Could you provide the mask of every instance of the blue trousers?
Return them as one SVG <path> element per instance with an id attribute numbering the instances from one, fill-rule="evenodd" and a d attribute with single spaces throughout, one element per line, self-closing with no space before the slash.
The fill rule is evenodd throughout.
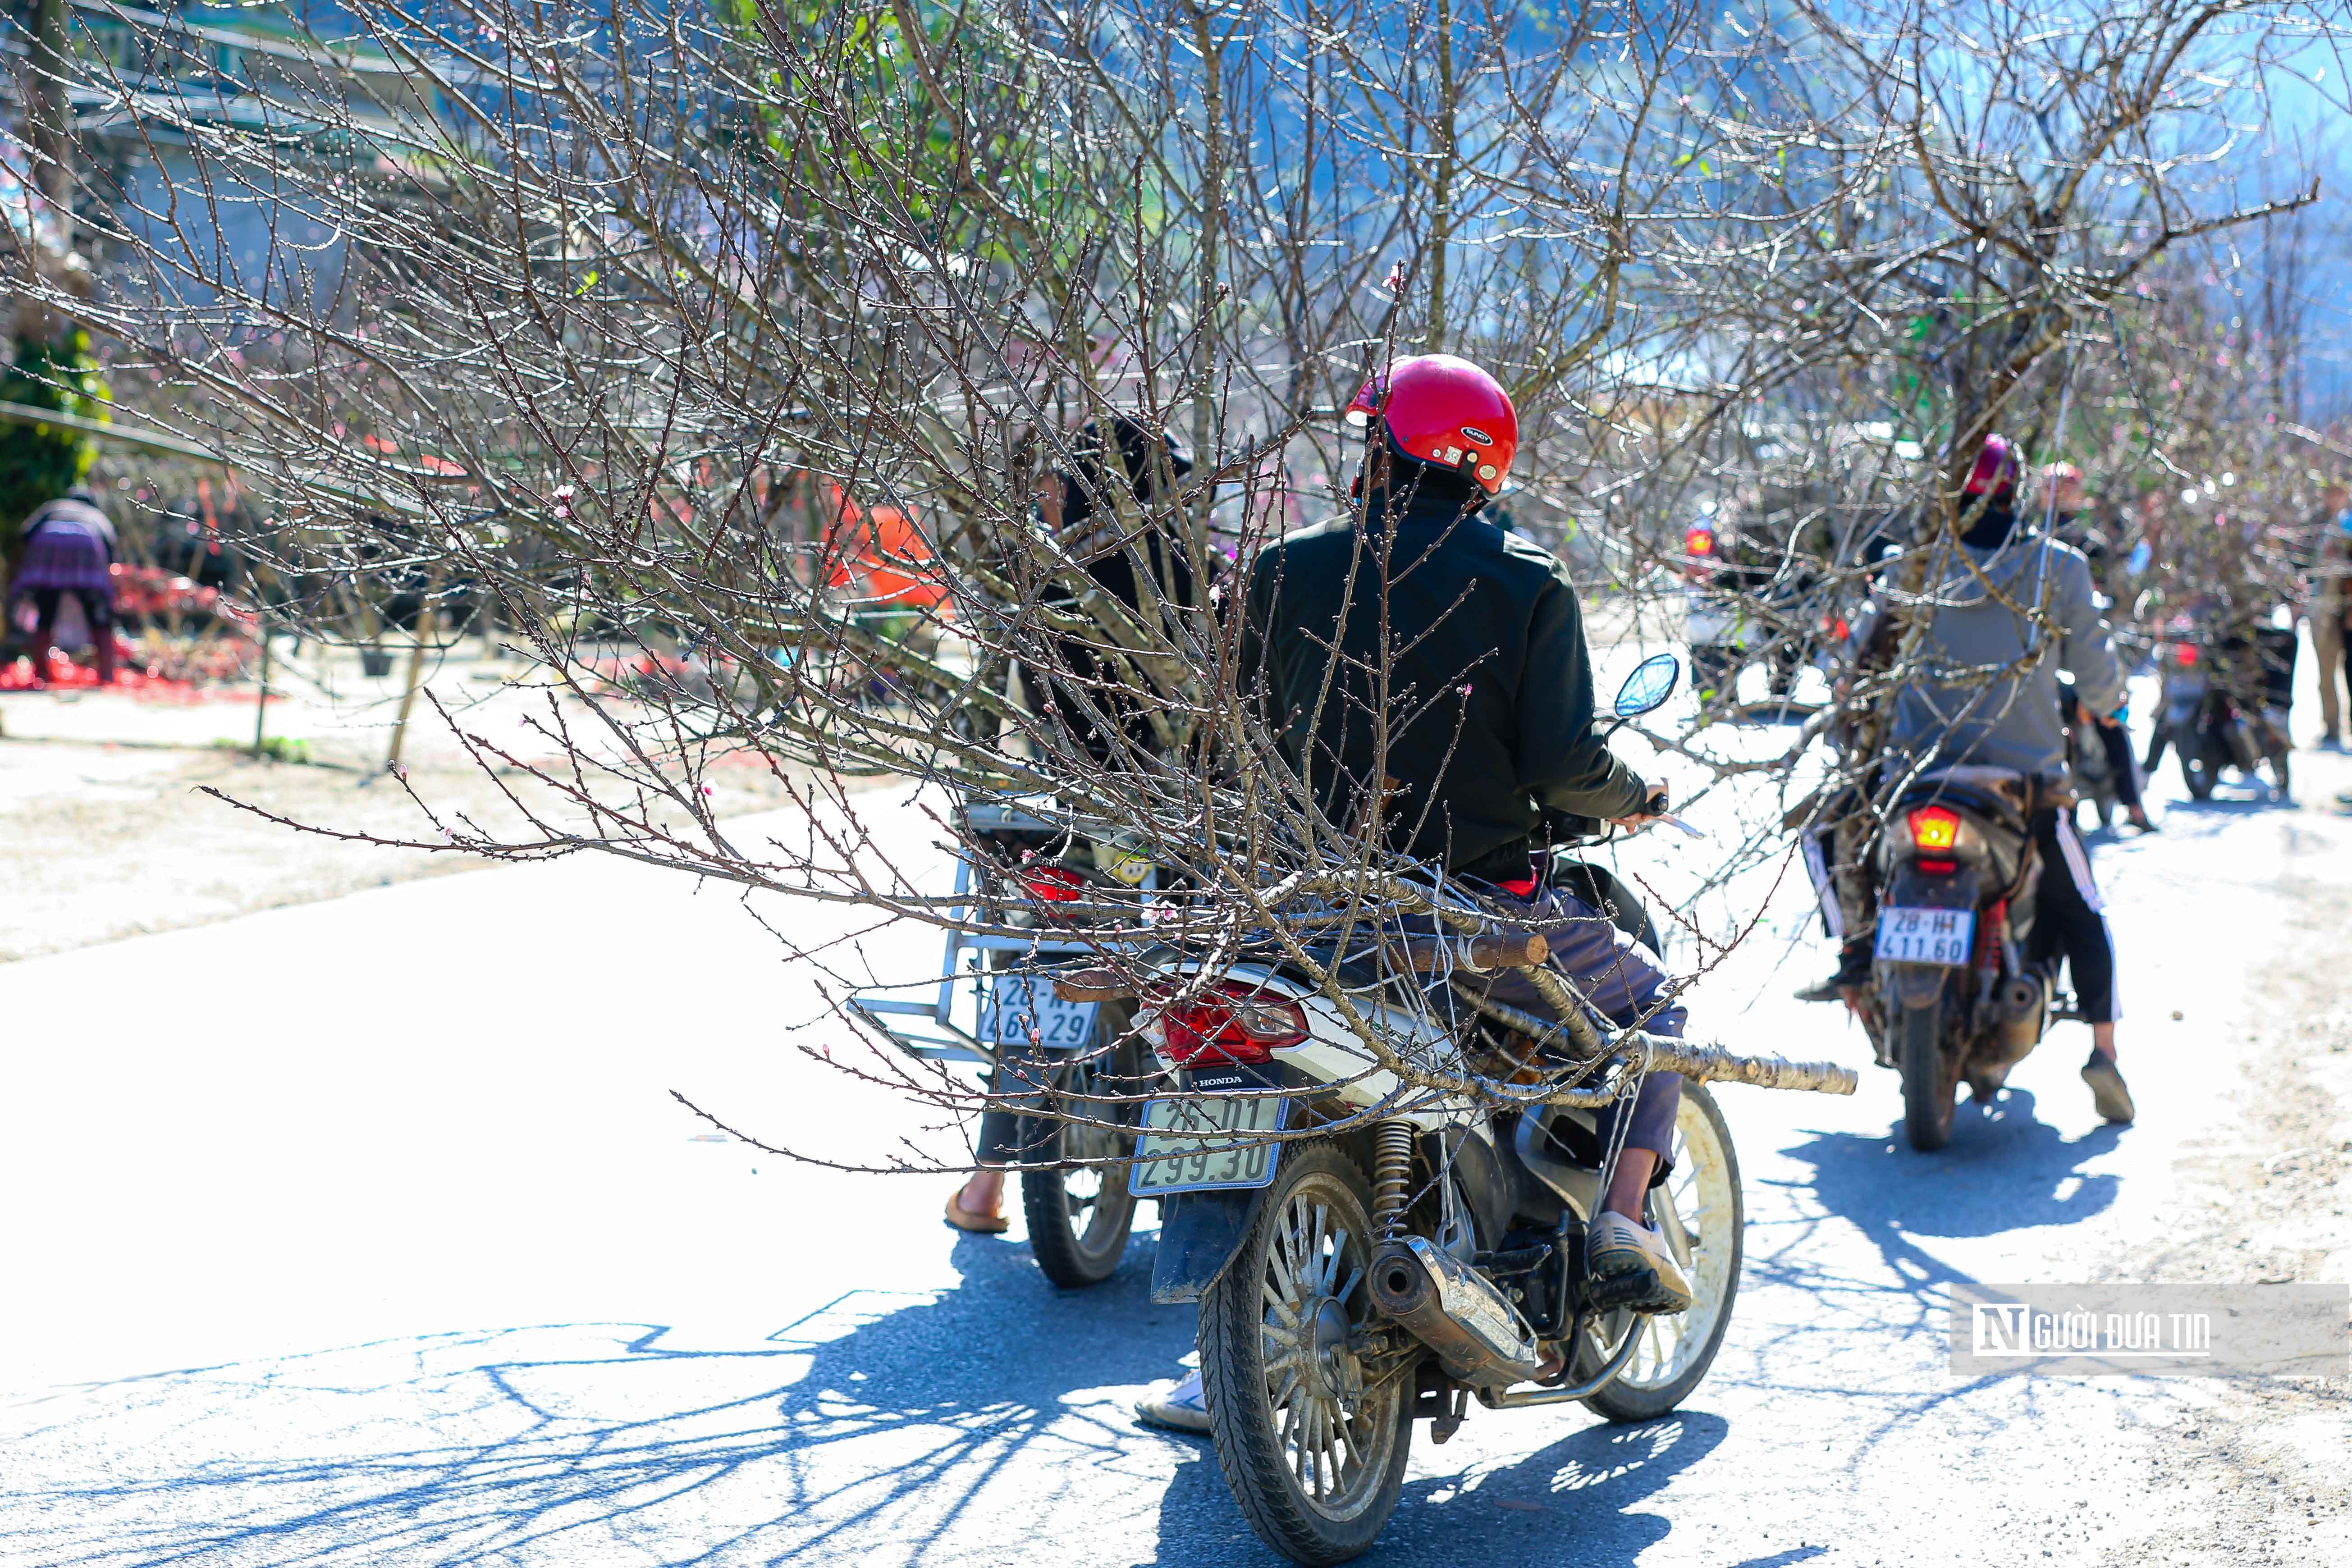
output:
<path id="1" fill-rule="evenodd" d="M 1621 1027 L 1637 1024 L 1650 1033 L 1679 1039 L 1687 1022 L 1686 1011 L 1677 1004 L 1658 1005 L 1669 980 L 1659 956 L 1619 929 L 1603 913 L 1566 891 L 1538 887 L 1529 900 L 1497 889 L 1493 896 L 1498 904 L 1521 906 L 1527 926 L 1544 934 L 1550 949 L 1548 964 L 1575 985 L 1603 1014 Z M 1658 1158 L 1653 1185 L 1664 1180 L 1672 1168 L 1672 1142 L 1683 1081 L 1679 1074 L 1654 1072 L 1647 1076 L 1633 1102 L 1624 1137 L 1624 1147 L 1649 1151 Z M 1553 1022 L 1557 1016 L 1530 979 L 1518 971 L 1504 970 L 1488 974 L 1463 976 L 1463 983 L 1494 1000 Z M 1604 1140 L 1612 1136 L 1617 1105 L 1601 1113 L 1601 1131 Z"/>

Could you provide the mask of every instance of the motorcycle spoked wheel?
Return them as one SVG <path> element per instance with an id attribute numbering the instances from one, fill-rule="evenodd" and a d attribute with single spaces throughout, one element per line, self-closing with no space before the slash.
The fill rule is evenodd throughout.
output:
<path id="1" fill-rule="evenodd" d="M 1347 1341 L 1375 1317 L 1364 1279 L 1373 1254 L 1368 1182 L 1335 1144 L 1318 1142 L 1287 1146 L 1250 1229 L 1222 1275 L 1202 1297 L 1198 1334 L 1203 1392 L 1218 1460 L 1237 1505 L 1261 1541 L 1295 1563 L 1318 1565 L 1348 1562 L 1371 1546 L 1396 1506 L 1411 1440 L 1412 1381 L 1392 1376 L 1366 1395 L 1361 1367 Z"/>
<path id="2" fill-rule="evenodd" d="M 1675 1128 L 1672 1174 L 1649 1195 L 1653 1222 L 1662 1230 L 1693 1287 L 1693 1305 L 1682 1314 L 1610 1313 L 1577 1349 L 1578 1375 L 1586 1376 L 1603 1365 L 1629 1331 L 1640 1336 L 1633 1357 L 1618 1378 L 1582 1403 L 1612 1423 L 1657 1419 L 1677 1407 L 1704 1381 L 1727 1330 L 1741 1273 L 1744 1247 L 1744 1205 L 1738 1164 L 1728 1125 L 1710 1093 L 1699 1083 L 1685 1082 Z"/>
<path id="3" fill-rule="evenodd" d="M 1941 994 L 1926 1007 L 1902 1007 L 1894 1022 L 1895 1047 L 1901 1074 L 1906 1140 L 1916 1151 L 1935 1152 L 1949 1142 L 1955 1118 L 1958 1079 L 1956 1066 L 1942 1048 L 1944 1000 Z"/>
<path id="4" fill-rule="evenodd" d="M 1088 1162 L 1061 1169 L 1024 1170 L 1021 1178 L 1022 1199 L 1033 1257 L 1048 1280 L 1061 1289 L 1083 1289 L 1108 1279 L 1123 1260 L 1138 1202 L 1129 1190 L 1129 1163 L 1118 1157 L 1133 1150 L 1133 1132 L 1063 1121 L 1038 1130 L 1034 1142 L 1053 1158 Z M 1091 1051 L 1055 1074 L 1057 1087 L 1077 1098 L 1071 1111 L 1086 1119 L 1132 1126 L 1139 1118 L 1132 1042 L 1121 1043 L 1128 1023 L 1106 1003 L 1098 1016 Z"/>

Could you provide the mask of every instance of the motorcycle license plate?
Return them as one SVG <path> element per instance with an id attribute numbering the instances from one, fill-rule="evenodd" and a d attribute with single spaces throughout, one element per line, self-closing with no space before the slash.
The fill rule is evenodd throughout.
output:
<path id="1" fill-rule="evenodd" d="M 1878 960 L 1960 967 L 1968 965 L 1972 956 L 1976 912 L 1968 910 L 1887 907 L 1879 912 L 1875 953 Z"/>
<path id="2" fill-rule="evenodd" d="M 1259 1188 L 1272 1183 L 1280 1152 L 1279 1144 L 1253 1136 L 1279 1130 L 1288 1100 L 1278 1097 L 1207 1094 L 1150 1100 L 1144 1106 L 1143 1128 L 1129 1172 L 1129 1191 L 1137 1196 L 1161 1196 L 1182 1192 Z"/>
<path id="3" fill-rule="evenodd" d="M 978 1037 L 989 1046 L 1078 1051 L 1091 1045 L 1099 1003 L 1068 1003 L 1055 996 L 1049 980 L 1039 976 L 1008 973 L 994 976 L 981 1004 Z"/>

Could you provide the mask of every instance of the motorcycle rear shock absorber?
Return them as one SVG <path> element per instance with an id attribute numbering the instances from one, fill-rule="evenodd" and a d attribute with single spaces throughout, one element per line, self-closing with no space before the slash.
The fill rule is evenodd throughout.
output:
<path id="1" fill-rule="evenodd" d="M 1373 1235 L 1383 1240 L 1392 1237 L 1408 1202 L 1414 1137 L 1412 1124 L 1403 1118 L 1389 1118 L 1372 1128 L 1374 1151 L 1371 1211 Z"/>

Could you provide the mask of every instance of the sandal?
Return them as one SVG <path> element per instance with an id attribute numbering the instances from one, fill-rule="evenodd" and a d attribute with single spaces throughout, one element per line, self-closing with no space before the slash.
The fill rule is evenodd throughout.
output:
<path id="1" fill-rule="evenodd" d="M 961 1190 L 960 1186 L 947 1200 L 944 1215 L 947 1225 L 964 1232 L 986 1235 L 1003 1234 L 1009 1227 L 1009 1223 L 1003 1216 L 977 1214 L 961 1207 L 960 1201 Z"/>

